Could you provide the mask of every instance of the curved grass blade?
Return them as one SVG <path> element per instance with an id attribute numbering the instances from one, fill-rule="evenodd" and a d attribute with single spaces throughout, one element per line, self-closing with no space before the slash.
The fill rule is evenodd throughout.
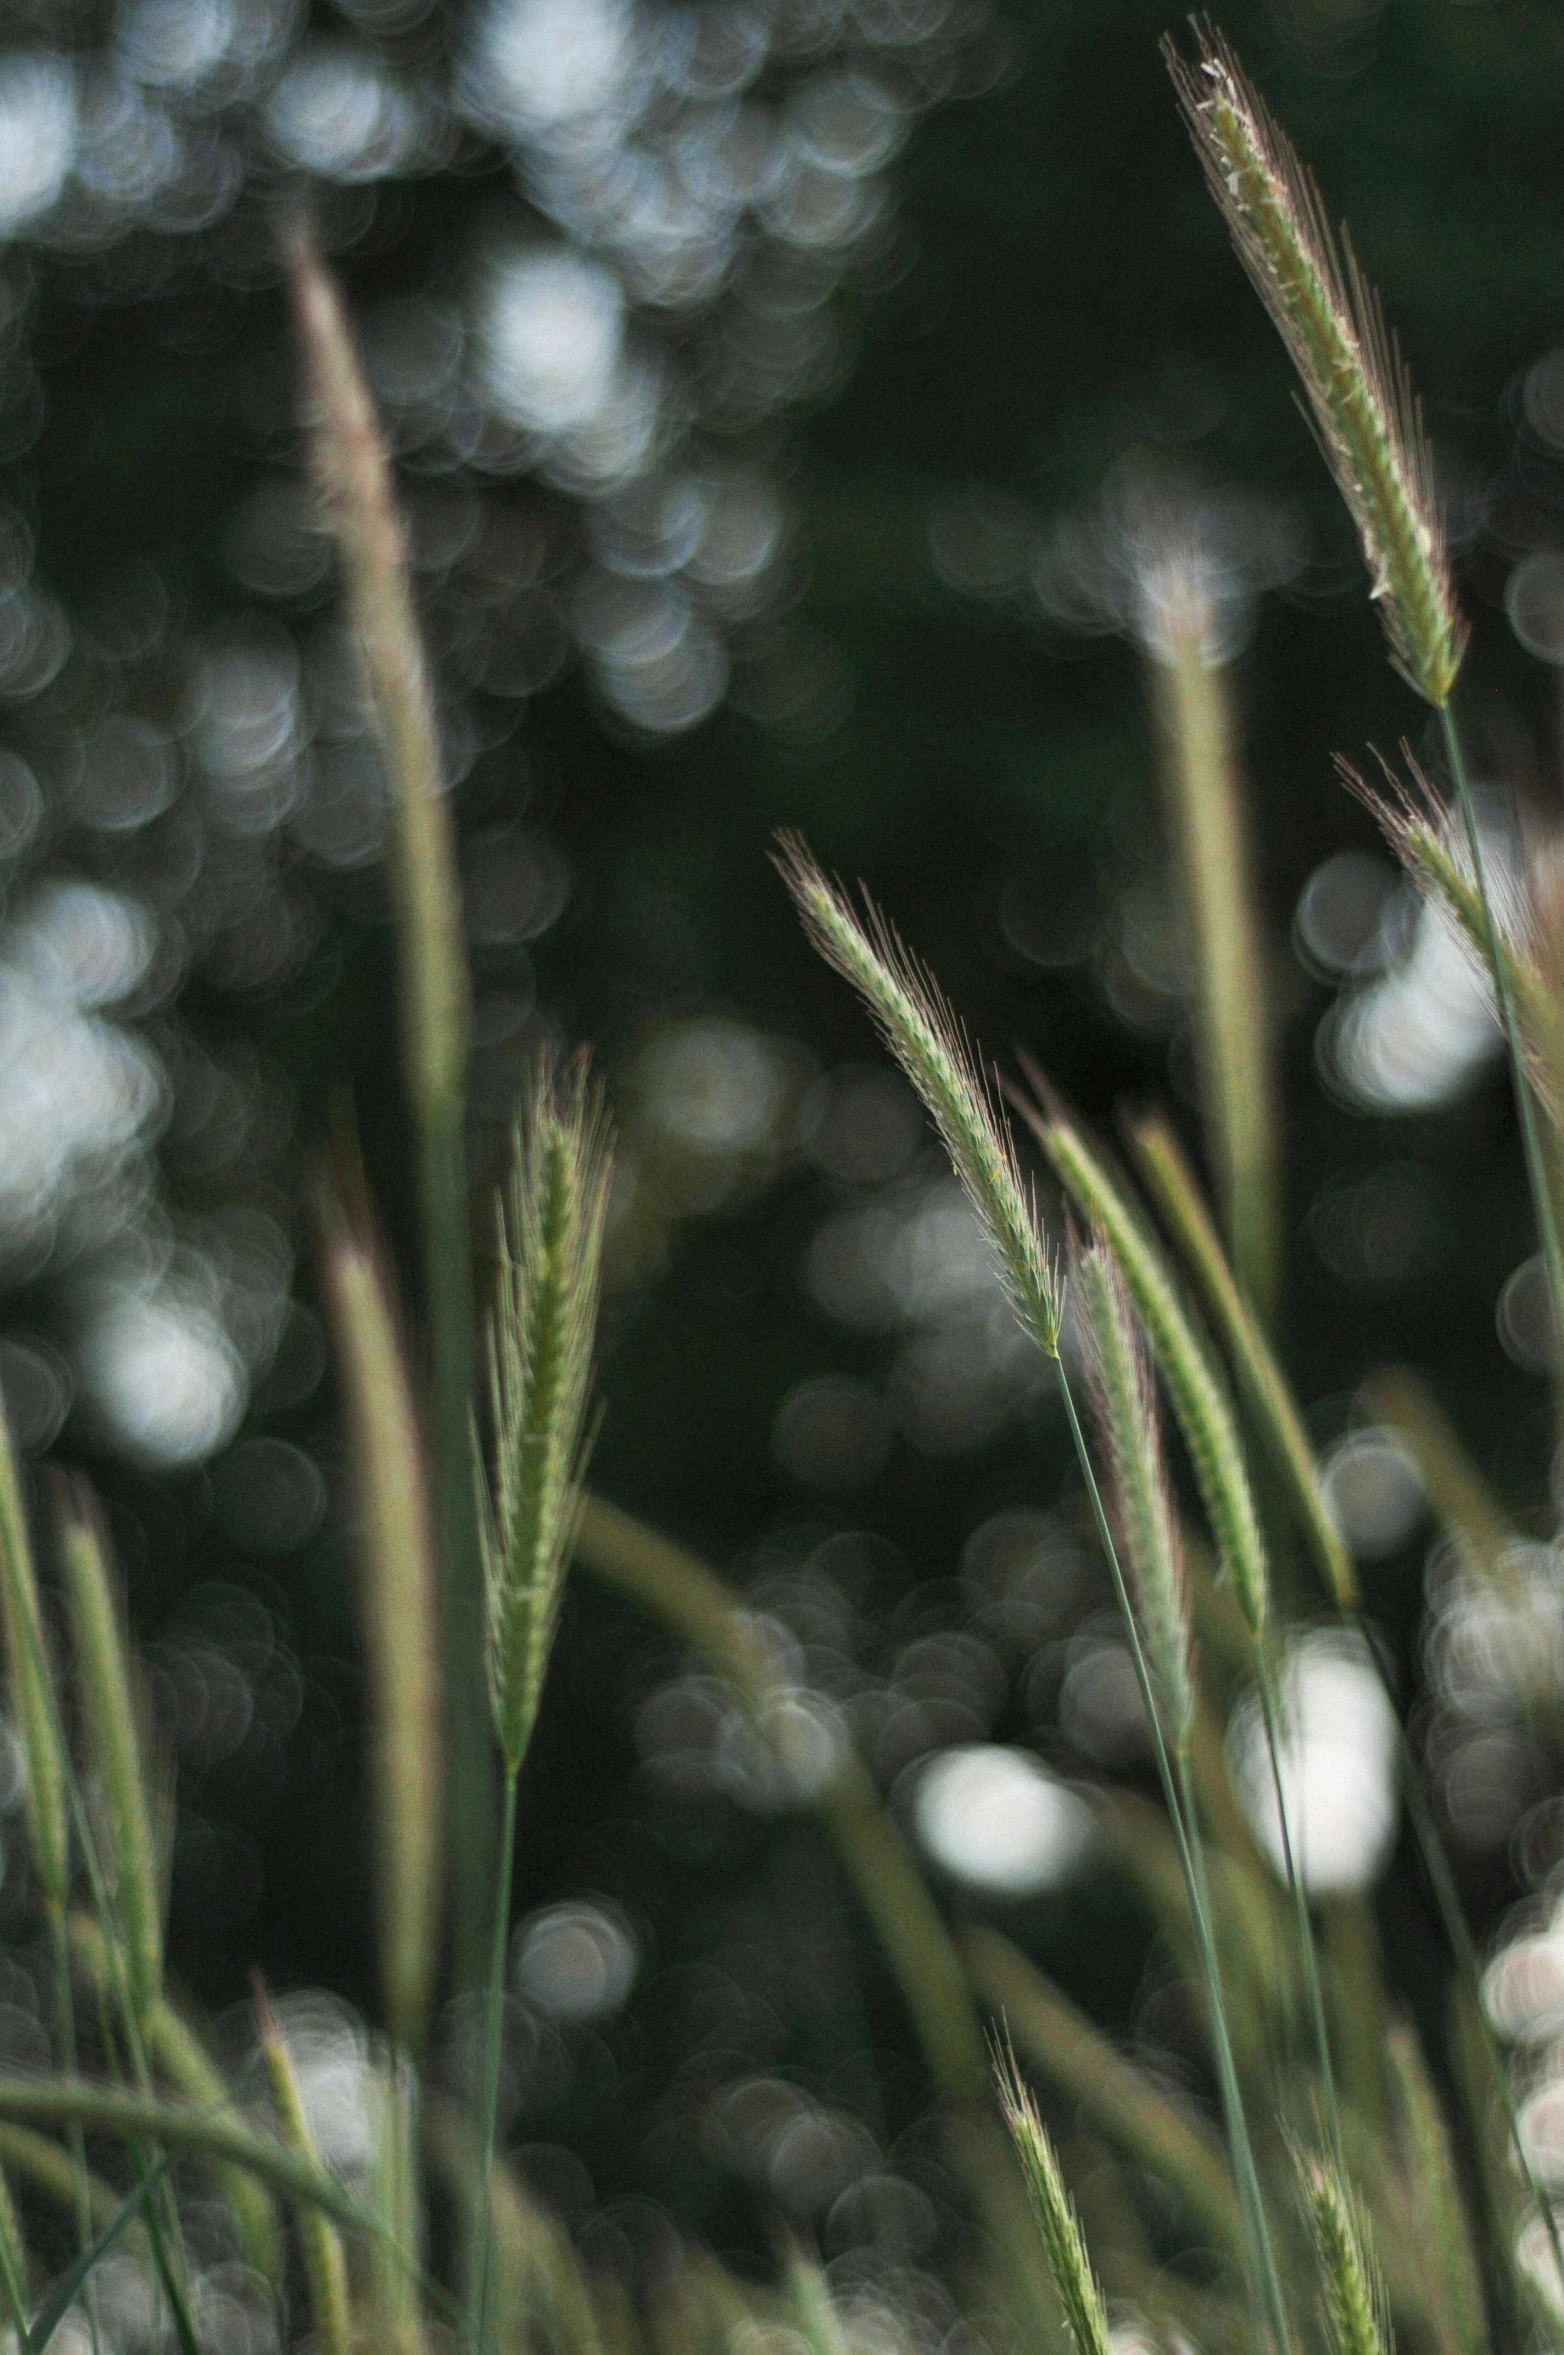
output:
<path id="1" fill-rule="evenodd" d="M 142 2175 L 86 2249 L 82 2250 L 50 2293 L 30 2325 L 24 2343 L 25 2355 L 41 2355 L 97 2264 L 105 2256 L 137 2216 L 172 2164 L 166 2153 Z"/>
<path id="2" fill-rule="evenodd" d="M 1240 1290 L 1170 1124 L 1159 1115 L 1132 1120 L 1128 1131 L 1141 1174 L 1200 1291 L 1207 1311 L 1231 1361 L 1241 1391 L 1288 1484 L 1293 1503 L 1330 1594 L 1340 1609 L 1352 1610 L 1358 1598 L 1353 1560 L 1323 1494 L 1312 1444 L 1266 1333 Z"/>

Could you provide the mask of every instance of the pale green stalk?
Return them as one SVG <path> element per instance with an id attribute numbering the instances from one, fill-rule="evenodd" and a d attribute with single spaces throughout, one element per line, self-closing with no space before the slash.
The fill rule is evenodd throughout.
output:
<path id="1" fill-rule="evenodd" d="M 317 2355 L 351 2355 L 352 2331 L 345 2262 L 341 2241 L 333 2224 L 313 2201 L 302 2201 L 297 2210 L 299 2236 L 314 2323 Z M 290 2052 L 264 1991 L 257 1981 L 256 2002 L 260 2052 L 283 2144 L 306 2164 L 320 2166 Z"/>
<path id="2" fill-rule="evenodd" d="M 1354 1609 L 1358 1596 L 1352 1558 L 1324 1495 L 1311 1442 L 1266 1333 L 1241 1292 L 1170 1125 L 1155 1115 L 1134 1121 L 1130 1133 L 1138 1165 L 1160 1214 L 1198 1285 L 1203 1302 L 1234 1369 L 1241 1392 L 1286 1481 L 1296 1512 L 1333 1600 L 1342 1611 Z"/>
<path id="3" fill-rule="evenodd" d="M 357 1594 L 368 1684 L 379 1963 L 386 2022 L 396 2044 L 411 2053 L 422 2050 L 437 1959 L 440 1912 L 443 1727 L 437 1582 L 421 1432 L 384 1260 L 370 1229 L 367 1202 L 353 1218 L 328 1180 L 315 1192 L 324 1287 L 344 1396 L 356 1509 Z"/>
<path id="4" fill-rule="evenodd" d="M 1076 2355 L 1111 2355 L 1111 2339 L 1105 2305 L 1057 2159 L 1030 2092 L 1019 2075 L 1012 2052 L 996 2055 L 996 2076 L 1000 2103 L 1025 2177 L 1034 2217 Z"/>
<path id="5" fill-rule="evenodd" d="M 1233 1410 L 1207 1348 L 1194 1329 L 1164 1258 L 1106 1169 L 1071 1122 L 1018 1099 L 1018 1107 L 1031 1126 L 1067 1192 L 1116 1258 L 1157 1358 L 1186 1445 L 1222 1564 L 1252 1635 L 1266 1625 L 1269 1607 L 1268 1574 L 1262 1537 Z"/>
<path id="6" fill-rule="evenodd" d="M 0 1404 L 0 1624 L 3 1628 L 13 1707 L 25 1765 L 24 1811 L 33 1865 L 47 1914 L 63 1915 L 69 1896 L 69 1845 L 64 1747 L 55 1706 L 34 1562 L 18 1468 L 5 1415 Z"/>
<path id="7" fill-rule="evenodd" d="M 853 2355 L 852 2344 L 832 2297 L 830 2284 L 822 2268 L 795 2244 L 787 2252 L 785 2280 L 793 2315 L 809 2355 Z"/>
<path id="8" fill-rule="evenodd" d="M 1162 49 L 1215 198 L 1228 223 L 1234 245 L 1297 368 L 1320 441 L 1356 525 L 1396 665 L 1419 694 L 1438 710 L 1448 705 L 1467 635 L 1456 605 L 1418 409 L 1375 295 L 1345 243 L 1339 252 L 1314 183 L 1256 94 L 1225 41 L 1197 22 L 1197 60 L 1188 64 L 1168 39 Z"/>
<path id="9" fill-rule="evenodd" d="M 1315 2244 L 1325 2317 L 1334 2355 L 1394 2355 L 1381 2283 L 1368 2251 L 1366 2223 L 1335 2168 L 1306 2160 L 1300 2169 Z"/>
<path id="10" fill-rule="evenodd" d="M 1387 2036 L 1386 2049 L 1404 2128 L 1404 2146 L 1413 2199 L 1422 2228 L 1421 2240 L 1434 2265 L 1435 2281 L 1431 2299 L 1445 2326 L 1455 2355 L 1486 2355 L 1488 2340 L 1479 2274 L 1446 2123 L 1414 2031 L 1405 2023 L 1395 2023 Z"/>
<path id="11" fill-rule="evenodd" d="M 56 2033 L 62 2064 L 75 2071 L 75 2031 L 68 1962 L 63 1950 L 63 1926 L 69 1893 L 70 1849 L 66 1797 L 66 1753 L 57 1710 L 19 1472 L 3 1407 L 0 1401 L 0 1618 L 10 1670 L 11 1697 L 25 1764 L 24 1811 L 34 1869 L 48 1924 L 55 1983 Z M 70 2129 L 72 2156 L 78 2178 L 76 2213 L 79 2249 L 87 2248 L 93 2228 L 85 2194 L 85 2157 L 80 2127 Z"/>
<path id="12" fill-rule="evenodd" d="M 1121 1548 L 1167 1740 L 1176 1752 L 1188 1743 L 1194 1718 L 1182 1543 L 1167 1482 L 1151 1374 L 1122 1277 L 1110 1252 L 1098 1244 L 1080 1254 L 1075 1271 L 1085 1310 L 1088 1374 L 1099 1438 L 1106 1455 Z"/>
<path id="13" fill-rule="evenodd" d="M 1469 2009 L 1474 2037 L 1507 2130 L 1512 2159 L 1545 2233 L 1564 2304 L 1564 2241 L 1552 2199 L 1533 2164 L 1510 2079 L 1481 2000 L 1481 1968 L 1454 1876 L 1423 1788 L 1419 1768 L 1383 1658 L 1361 1618 L 1355 1623 L 1379 1670 L 1397 1723 L 1400 1778 L 1409 1816 L 1442 1927 L 1457 1967 L 1458 1983 Z"/>
<path id="14" fill-rule="evenodd" d="M 1277 1100 L 1265 952 L 1259 926 L 1253 855 L 1239 774 L 1231 691 L 1207 574 L 1196 553 L 1175 543 L 1150 555 L 1143 567 L 1143 597 L 1150 606 L 1144 631 L 1161 745 L 1164 798 L 1195 955 L 1197 1060 L 1203 1128 L 1232 1261 L 1242 1287 L 1263 1319 L 1275 1318 L 1280 1287 L 1282 1248 Z"/>
<path id="15" fill-rule="evenodd" d="M 389 873 L 398 952 L 402 1072 L 418 1136 L 421 1223 L 434 1378 L 441 1553 L 444 1558 L 449 1849 L 456 1898 L 455 1963 L 459 1982 L 477 1986 L 486 1944 L 495 1816 L 492 1770 L 476 1700 L 483 1676 L 483 1589 L 478 1527 L 470 1471 L 470 1421 L 476 1357 L 465 1133 L 470 1007 L 455 843 L 431 683 L 411 590 L 405 538 L 386 450 L 336 285 L 298 222 L 289 243 L 297 321 L 310 398 L 317 470 L 341 558 L 350 623 L 368 683 L 390 786 Z"/>
<path id="16" fill-rule="evenodd" d="M 237 2116 L 225 2078 L 194 2031 L 163 1996 L 153 2007 L 147 2022 L 148 2055 L 168 2081 L 191 2103 L 205 2110 Z M 214 2170 L 236 2219 L 247 2261 L 268 2280 L 277 2278 L 281 2259 L 276 2214 L 265 2188 L 242 2171 L 228 2165 Z M 117 1978 L 123 1981 L 123 1964 L 116 1974 L 102 1929 L 79 1911 L 69 1918 L 68 1935 L 75 1966 L 95 1993 L 112 1994 Z"/>
<path id="17" fill-rule="evenodd" d="M 1280 1703 L 1266 1641 L 1256 1638 L 1253 1655 L 1282 1850 L 1284 1874 L 1292 1906 L 1296 1943 L 1303 1976 L 1321 2084 L 1321 2107 L 1337 2175 L 1347 2181 L 1340 2111 L 1312 1921 L 1307 1898 L 1294 1851 L 1280 1756 Z"/>
<path id="18" fill-rule="evenodd" d="M 412 2067 L 400 2051 L 389 2051 L 377 2081 L 377 2131 L 373 2163 L 375 2205 L 386 2220 L 391 2239 L 372 2243 L 375 2345 L 382 2355 L 428 2355 L 414 2284 L 405 2266 L 397 2261 L 396 2250 L 416 2251 L 420 2236 L 418 2083 Z"/>
<path id="19" fill-rule="evenodd" d="M 1110 1572 L 1147 1721 L 1190 1912 L 1199 1970 L 1206 1994 L 1208 2026 L 1216 2060 L 1220 2096 L 1248 2230 L 1250 2289 L 1272 2335 L 1275 2355 L 1287 2355 L 1292 2342 L 1236 2066 L 1213 1927 L 1214 1919 L 1187 1739 L 1183 1749 L 1172 1750 L 1164 1735 L 1154 1684 L 1071 1387 L 1060 1366 L 1061 1395 L 1097 1531 Z"/>
<path id="20" fill-rule="evenodd" d="M 1022 1176 L 1009 1135 L 959 1024 L 933 980 L 901 944 L 872 903 L 862 921 L 841 891 L 828 882 L 800 840 L 784 836 L 776 861 L 814 944 L 826 961 L 856 988 L 937 1127 L 958 1176 L 994 1248 L 1021 1321 L 1046 1356 L 1058 1358 L 1059 1278 L 1044 1242 L 1031 1188 Z"/>
<path id="21" fill-rule="evenodd" d="M 225 2113 L 212 2113 L 110 2084 L 57 2077 L 0 2077 L 0 2121 L 61 2125 L 77 2119 L 90 2131 L 127 2144 L 143 2141 L 197 2153 L 247 2169 L 283 2197 L 312 2205 L 347 2230 L 366 2238 L 390 2238 L 389 2229 L 375 2211 L 350 2196 L 323 2167 Z"/>
<path id="22" fill-rule="evenodd" d="M 86 2168 L 79 2168 L 67 2148 L 27 2126 L 0 2124 L 0 2162 L 76 2220 L 84 2197 L 92 2230 L 102 2229 L 120 2205 L 120 2194 Z M 134 2229 L 137 2234 L 145 2230 L 139 2224 Z M 77 2120 L 76 2133 L 82 2132 Z"/>
<path id="23" fill-rule="evenodd" d="M 0 2173 L 0 2293 L 21 2345 L 26 2347 L 28 2332 L 27 2297 L 28 2263 L 26 2249 L 8 2183 Z"/>
<path id="24" fill-rule="evenodd" d="M 139 2032 L 145 2037 L 148 2020 L 162 1993 L 162 1886 L 147 1795 L 147 1780 L 128 1659 L 103 1541 L 92 1501 L 80 1483 L 73 1492 L 62 1489 L 61 1555 L 84 1713 L 113 1860 L 111 1901 L 122 1944 L 129 1994 Z"/>
<path id="25" fill-rule="evenodd" d="M 1120 2053 L 1095 2024 L 1010 1943 L 993 1930 L 973 1927 L 962 1934 L 961 1949 L 977 1990 L 1029 2064 L 1077 2108 L 1093 2130 L 1163 2185 L 1222 2250 L 1243 2256 L 1243 2224 L 1220 2142 L 1194 2114 L 1177 2105 L 1151 2077 Z"/>
<path id="26" fill-rule="evenodd" d="M 478 1487 L 488 1606 L 488 1678 L 494 1726 L 503 1766 L 502 1828 L 492 1918 L 480 2146 L 487 2180 L 494 2149 L 506 1948 L 514 1861 L 518 1779 L 537 1716 L 581 1502 L 581 1486 L 589 1444 L 586 1423 L 601 1282 L 602 1245 L 613 1163 L 605 1114 L 582 1058 L 563 1079 L 546 1059 L 537 1073 L 516 1133 L 511 1186 L 499 1220 L 500 1277 L 487 1331 L 494 1465 L 492 1481 Z M 491 2230 L 485 2209 L 480 2219 L 472 2324 L 473 2345 L 483 2346 Z"/>

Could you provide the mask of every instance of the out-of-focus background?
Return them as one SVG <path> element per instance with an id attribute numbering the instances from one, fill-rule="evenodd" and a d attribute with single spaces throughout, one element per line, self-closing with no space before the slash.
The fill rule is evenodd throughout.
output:
<path id="1" fill-rule="evenodd" d="M 234 2002 L 247 1964 L 372 2002 L 361 1724 L 339 1431 L 299 1181 L 334 1109 L 350 1104 L 413 1293 L 409 1140 L 395 1084 L 381 779 L 307 482 L 276 221 L 304 184 L 348 293 L 401 475 L 462 843 L 478 1017 L 472 1161 L 481 1200 L 538 1042 L 594 1042 L 622 1130 L 596 1478 L 606 1493 L 705 1551 L 769 1615 L 800 1692 L 788 1788 L 673 1644 L 578 1581 L 526 1782 L 506 2129 L 555 2205 L 605 2242 L 656 2240 L 661 2210 L 732 2249 L 778 2207 L 810 2221 L 830 2255 L 915 2263 L 938 2246 L 950 2202 L 911 2038 L 799 1799 L 847 1724 L 954 1913 L 996 1920 L 1145 2051 L 1179 2050 L 1163 1963 L 1095 1843 L 1083 1778 L 1143 1772 L 1136 1708 L 1057 1412 L 925 1127 L 846 994 L 807 954 L 767 857 L 781 824 L 872 887 L 992 1050 L 1027 1044 L 1086 1114 L 1163 1098 L 1193 1133 L 1188 964 L 1160 837 L 1135 598 L 1139 517 L 1175 506 L 1206 545 L 1230 634 L 1287 1072 L 1288 1348 L 1382 1627 L 1429 1692 L 1421 1719 L 1468 1899 L 1489 1924 L 1559 1860 L 1551 1777 L 1490 1658 L 1449 1619 L 1415 1474 L 1356 1396 L 1376 1363 L 1420 1366 L 1517 1513 L 1546 1525 L 1549 1347 L 1508 1097 L 1483 996 L 1449 935 L 1413 905 L 1331 766 L 1422 725 L 1386 660 L 1346 522 L 1179 127 L 1144 0 L 6 0 L 0 26 L 0 1384 L 28 1454 L 85 1462 L 105 1492 L 159 1723 L 178 1761 L 172 1964 L 206 2005 Z M 1531 0 L 1234 0 L 1230 31 L 1380 280 L 1423 395 L 1476 641 L 1462 693 L 1482 779 L 1554 822 L 1564 632 L 1564 30 Z M 1396 1843 L 1382 1721 L 1342 1669 L 1315 1810 L 1342 1886 L 1376 1886 L 1391 1965 L 1416 1999 L 1432 1937 Z"/>

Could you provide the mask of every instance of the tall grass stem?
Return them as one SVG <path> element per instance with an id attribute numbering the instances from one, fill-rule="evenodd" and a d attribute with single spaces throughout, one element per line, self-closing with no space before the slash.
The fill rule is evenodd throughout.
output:
<path id="1" fill-rule="evenodd" d="M 483 1602 L 478 1520 L 471 1479 L 470 1424 L 476 1341 L 465 1131 L 470 1042 L 470 999 L 454 833 L 426 654 L 412 596 L 405 536 L 384 441 L 338 291 L 300 218 L 288 240 L 297 321 L 310 397 L 316 467 L 341 559 L 351 629 L 362 661 L 386 763 L 391 821 L 389 867 L 398 960 L 402 1071 L 416 1131 L 427 1316 L 433 1364 L 440 1535 L 446 1578 L 445 1623 L 449 1857 L 455 1897 L 455 1968 L 461 1985 L 481 1985 L 495 1822 L 493 1766 L 475 1701 L 483 1679 Z"/>
<path id="2" fill-rule="evenodd" d="M 504 2019 L 505 1977 L 515 1853 L 519 1770 L 507 1768 L 502 1781 L 501 1828 L 485 2012 L 479 2146 L 482 2162 L 475 2221 L 477 2242 L 468 2340 L 474 2355 L 483 2355 L 488 2343 L 488 2316 L 493 2233 L 493 2176 Z"/>
<path id="3" fill-rule="evenodd" d="M 369 1739 L 380 1975 L 385 2016 L 394 2042 L 412 2053 L 422 2049 L 437 1959 L 444 1750 L 437 1582 L 421 1431 L 392 1299 L 389 1270 L 374 1237 L 360 1171 L 343 1155 L 334 1178 L 323 1176 L 314 1191 L 324 1288 L 343 1389 L 357 1515 L 356 1586 L 369 1696 Z"/>
<path id="4" fill-rule="evenodd" d="M 1197 1063 L 1203 1126 L 1232 1261 L 1240 1285 L 1266 1324 L 1277 1316 L 1281 1280 L 1280 1132 L 1264 944 L 1259 926 L 1253 852 L 1239 777 L 1230 673 L 1215 640 L 1219 626 L 1209 610 L 1210 594 L 1197 561 L 1173 548 L 1158 569 L 1158 627 L 1149 664 L 1161 747 L 1164 796 L 1194 949 L 1197 990 Z"/>

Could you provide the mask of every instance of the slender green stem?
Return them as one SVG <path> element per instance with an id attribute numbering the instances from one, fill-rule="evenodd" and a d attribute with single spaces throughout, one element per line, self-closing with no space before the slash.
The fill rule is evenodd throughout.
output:
<path id="1" fill-rule="evenodd" d="M 1564 1350 L 1564 1259 L 1544 1157 L 1533 1091 L 1528 1073 L 1509 958 L 1488 887 L 1480 833 L 1462 743 L 1452 706 L 1447 701 L 1439 710 L 1445 746 L 1470 853 L 1500 1017 L 1512 1071 L 1512 1079 L 1535 1218 L 1546 1271 L 1556 1348 Z"/>
<path id="2" fill-rule="evenodd" d="M 492 2235 L 492 2189 L 504 2007 L 505 1964 L 514 1863 L 519 1774 L 512 1769 L 504 1777 L 497 1875 L 492 1908 L 492 1934 L 486 2000 L 486 2023 L 481 2099 L 481 2175 L 477 2214 L 478 2245 L 475 2258 L 469 2336 L 473 2355 L 481 2355 L 487 2340 L 487 2312 Z"/>
<path id="3" fill-rule="evenodd" d="M 425 1277 L 433 1363 L 439 1522 L 444 1563 L 449 1779 L 448 1834 L 454 1905 L 454 1951 L 457 1986 L 473 1992 L 482 1986 L 490 1930 L 490 1878 L 496 1833 L 494 1779 L 485 1699 L 485 1602 L 477 1509 L 472 1472 L 471 1420 L 475 1390 L 476 1354 L 471 1238 L 463 1123 L 459 1104 L 420 1118 Z"/>
<path id="4" fill-rule="evenodd" d="M 1229 2123 L 1229 2134 L 1235 2141 L 1235 2168 L 1252 2216 L 1270 2328 L 1279 2355 L 1287 2355 L 1291 2339 L 1252 2146 L 1247 2130 L 1233 2052 L 1222 2006 L 1221 1983 L 1212 1927 L 1212 1909 L 1190 1765 L 1186 1751 L 1177 1760 L 1181 1800 L 1190 1825 L 1186 1870 L 1190 1877 L 1192 1913 L 1203 1973 L 1212 1991 L 1212 2029 L 1224 2115 L 1241 2123 L 1237 2137 Z"/>
<path id="5" fill-rule="evenodd" d="M 1560 2287 L 1564 2294 L 1564 2245 L 1551 2197 L 1539 2179 L 1527 2149 L 1511 2084 L 1480 1998 L 1481 1968 L 1455 1881 L 1422 1786 L 1421 1775 L 1382 1660 L 1360 1618 L 1358 1624 L 1380 1673 L 1397 1723 L 1401 1781 L 1418 1849 L 1427 1873 L 1438 1915 L 1464 1988 L 1470 2000 L 1493 2087 L 1500 2104 L 1519 2173 L 1543 2223 Z"/>
<path id="6" fill-rule="evenodd" d="M 50 1911 L 50 1941 L 55 1993 L 57 2035 L 65 2073 L 73 2078 L 79 2068 L 68 1934 L 63 1916 L 56 1911 Z M 67 2134 L 73 2171 L 79 2255 L 86 2252 L 94 2237 L 83 2131 L 79 2121 L 73 2121 Z M 86 2304 L 89 2338 L 95 2355 L 98 2345 L 97 2302 L 89 2276 Z"/>
<path id="7" fill-rule="evenodd" d="M 1055 1360 L 1059 1385 L 1073 1442 L 1126 1630 L 1188 1896 L 1208 2003 L 1222 2104 L 1251 2246 L 1251 2293 L 1266 2312 L 1277 2355 L 1287 2355 L 1292 2343 L 1228 2030 L 1211 1919 L 1209 1887 L 1186 1747 L 1171 1756 L 1164 1736 L 1150 1671 L 1089 1450 L 1065 1367 Z"/>
<path id="8" fill-rule="evenodd" d="M 1267 1649 L 1262 1638 L 1254 1646 L 1256 1676 L 1277 1809 L 1285 1875 L 1292 1904 L 1299 1952 L 1321 2080 L 1322 2108 L 1334 2165 L 1344 2187 L 1348 2183 L 1338 2098 L 1308 1899 L 1294 1852 L 1281 1767 L 1278 1694 Z"/>

